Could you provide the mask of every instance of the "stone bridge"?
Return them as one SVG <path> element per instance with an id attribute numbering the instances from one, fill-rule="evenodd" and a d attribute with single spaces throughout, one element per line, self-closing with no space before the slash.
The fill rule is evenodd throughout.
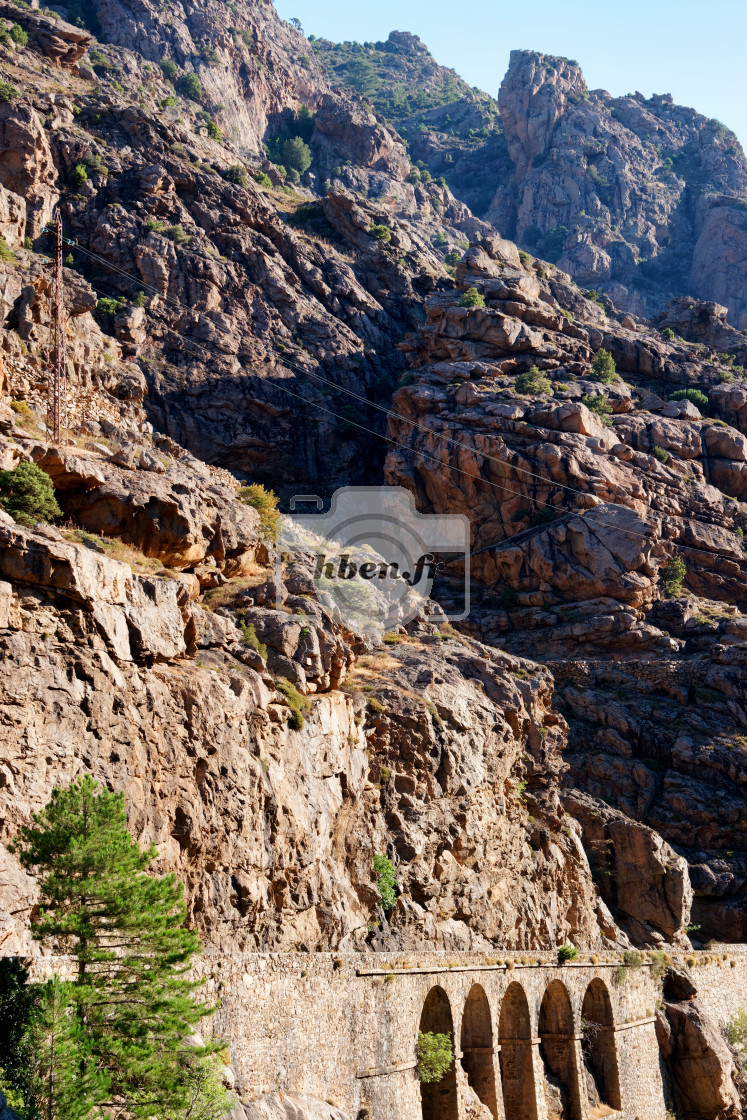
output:
<path id="1" fill-rule="evenodd" d="M 275 953 L 202 959 L 208 999 L 221 999 L 214 1029 L 228 1040 L 243 1098 L 281 1091 L 333 1102 L 354 1120 L 534 1120 L 597 1120 L 610 1115 L 626 1120 L 665 1120 L 664 1074 L 655 1031 L 655 1012 L 662 992 L 654 961 L 626 968 L 615 953 L 581 954 L 577 961 L 558 966 L 556 953 L 504 953 L 494 959 L 478 953 L 332 954 Z M 718 953 L 694 953 L 688 958 L 701 1006 L 722 1026 L 747 1000 L 747 954 L 743 947 L 725 947 Z M 450 1034 L 456 1059 L 446 1077 L 436 1085 L 421 1084 L 416 1074 L 415 1047 L 419 1030 Z"/>
<path id="2" fill-rule="evenodd" d="M 655 1029 L 657 1006 L 661 1006 L 660 962 L 650 958 L 626 966 L 618 953 L 581 953 L 576 961 L 559 966 L 556 952 L 503 952 L 495 958 L 479 953 L 291 953 L 203 955 L 195 972 L 205 980 L 205 999 L 219 1005 L 212 1028 L 228 1042 L 242 1099 L 283 1092 L 334 1103 L 352 1120 L 558 1120 L 666 1120 L 665 1079 Z M 747 946 L 725 945 L 675 958 L 675 965 L 687 967 L 697 988 L 699 1008 L 722 1028 L 737 1011 L 747 1009 Z M 456 1061 L 438 1084 L 421 1084 L 416 1073 L 416 1044 L 419 1031 L 449 1034 Z M 37 977 L 65 971 L 64 958 L 37 958 L 32 969 Z"/>

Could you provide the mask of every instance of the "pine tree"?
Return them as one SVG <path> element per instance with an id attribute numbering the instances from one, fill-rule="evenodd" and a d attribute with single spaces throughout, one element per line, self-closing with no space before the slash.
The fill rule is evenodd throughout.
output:
<path id="1" fill-rule="evenodd" d="M 29 983 L 27 968 L 14 958 L 2 958 L 0 962 L 0 1085 L 14 1111 L 24 1120 L 84 1120 L 91 1116 L 97 1100 L 107 1095 L 107 1082 L 91 1062 L 87 1041 L 72 996 L 72 985 L 55 978 L 45 983 Z"/>
<path id="2" fill-rule="evenodd" d="M 55 976 L 44 985 L 40 985 L 28 1033 L 34 1047 L 34 1057 L 29 1072 L 29 1095 L 41 1120 L 86 1120 L 104 1115 L 95 1105 L 108 1096 L 108 1077 L 97 1069 L 92 1059 L 90 1041 L 83 1027 L 74 998 L 74 985 Z M 35 1115 L 32 1108 L 28 1114 Z"/>
<path id="3" fill-rule="evenodd" d="M 48 522 L 61 515 L 61 510 L 56 500 L 54 486 L 50 477 L 33 463 L 21 462 L 12 470 L 0 471 L 0 504 L 18 523 L 31 528 L 38 522 Z"/>
<path id="4" fill-rule="evenodd" d="M 604 348 L 600 348 L 596 353 L 592 362 L 591 371 L 595 379 L 603 383 L 611 383 L 617 379 L 616 365 L 610 352 Z"/>
<path id="5" fill-rule="evenodd" d="M 109 1102 L 115 1102 L 135 1118 L 184 1116 L 191 1098 L 194 1061 L 207 1060 L 222 1044 L 216 1041 L 197 1049 L 185 1049 L 184 1042 L 193 1026 L 213 1010 L 193 998 L 196 985 L 185 976 L 193 955 L 200 947 L 196 934 L 184 928 L 186 909 L 181 885 L 172 874 L 159 878 L 145 874 L 157 852 L 153 847 L 143 851 L 128 833 L 123 798 L 101 787 L 88 775 L 66 789 L 54 789 L 51 801 L 22 832 L 15 846 L 23 865 L 40 875 L 41 911 L 32 931 L 34 937 L 56 952 L 72 956 L 77 966 L 71 995 L 90 1050 L 82 1060 L 85 1070 L 92 1066 L 109 1081 Z"/>
<path id="6" fill-rule="evenodd" d="M 27 969 L 15 957 L 0 958 L 0 1088 L 14 1099 L 26 1099 L 28 1083 L 28 1070 L 32 1060 L 33 1046 L 27 1030 L 34 1004 L 34 992 L 28 981 Z"/>

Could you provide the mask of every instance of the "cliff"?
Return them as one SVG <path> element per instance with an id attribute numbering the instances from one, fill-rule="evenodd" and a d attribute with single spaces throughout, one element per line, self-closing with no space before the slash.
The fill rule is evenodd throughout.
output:
<path id="1" fill-rule="evenodd" d="M 747 164 L 738 140 L 725 124 L 673 103 L 671 95 L 613 97 L 605 90 L 589 90 L 576 61 L 531 51 L 514 50 L 496 102 L 435 62 L 417 37 L 394 31 L 385 43 L 343 45 L 317 40 L 313 45 L 332 78 L 361 89 L 361 73 L 371 70 L 364 92 L 405 137 L 413 159 L 431 175 L 440 178 L 479 215 L 525 249 L 559 265 L 581 285 L 604 292 L 619 308 L 652 317 L 672 297 L 689 296 L 726 305 L 734 327 L 747 327 L 747 288 L 744 196 L 747 189 Z"/>
<path id="2" fill-rule="evenodd" d="M 64 517 L 57 527 L 0 525 L 3 843 L 60 784 L 86 769 L 125 793 L 131 824 L 187 884 L 191 919 L 213 949 L 450 949 L 687 945 L 691 908 L 705 932 L 744 936 L 743 786 L 743 512 L 747 388 L 734 376 L 747 351 L 720 304 L 670 301 L 659 327 L 583 294 L 567 272 L 499 237 L 443 184 L 416 173 L 400 134 L 365 99 L 332 86 L 304 37 L 265 5 L 101 3 L 63 12 L 84 26 L 6 4 L 0 16 L 25 28 L 28 43 L 3 42 L 0 117 L 0 339 L 3 360 L 0 444 L 3 468 L 33 461 L 53 479 Z M 242 498 L 240 483 L 263 482 L 289 496 L 384 478 L 410 488 L 421 511 L 470 511 L 477 604 L 467 625 L 451 632 L 426 613 L 375 647 L 352 634 L 312 591 L 308 569 L 285 560 L 278 586 L 273 545 Z M 578 69 L 565 63 L 510 112 L 505 88 L 501 136 L 523 176 L 569 115 L 590 111 Z M 46 427 L 51 289 L 47 224 L 58 209 L 64 223 L 68 434 L 55 446 Z M 22 950 L 36 889 L 5 851 L 4 951 Z M 444 85 L 418 41 L 401 36 L 377 53 L 418 59 L 427 98 Z M 396 865 L 399 899 L 388 915 L 379 906 L 372 859 L 386 852 Z M 663 570 L 676 550 L 686 561 L 688 595 L 673 593 Z M 591 361 L 605 346 L 625 380 L 598 382 Z M 494 115 L 494 106 L 453 79 L 467 112 Z M 698 389 L 708 405 L 666 400 L 677 389 Z M 447 573 L 437 591 L 446 604 L 453 589 Z M 465 153 L 480 151 L 466 127 Z"/>

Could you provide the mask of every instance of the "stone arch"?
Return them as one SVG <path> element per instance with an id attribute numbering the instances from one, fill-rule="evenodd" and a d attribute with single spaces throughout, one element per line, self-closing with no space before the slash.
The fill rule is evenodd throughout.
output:
<path id="1" fill-rule="evenodd" d="M 475 983 L 469 991 L 465 1005 L 462 1019 L 460 1048 L 462 1053 L 462 1067 L 466 1074 L 468 1083 L 483 1104 L 487 1106 L 494 1118 L 498 1117 L 495 1079 L 492 1017 L 486 993 L 480 984 Z"/>
<path id="2" fill-rule="evenodd" d="M 540 1054 L 544 1068 L 545 1080 L 544 1088 L 549 1120 L 581 1120 L 581 1107 L 579 1087 L 579 1072 L 571 1002 L 565 985 L 559 980 L 553 980 L 546 989 L 541 1002 L 538 1031 L 540 1039 Z"/>
<path id="3" fill-rule="evenodd" d="M 533 1066 L 531 1022 L 528 1003 L 524 990 L 518 982 L 512 982 L 503 997 L 499 1021 L 500 1069 L 505 1115 L 512 1120 L 537 1120 L 537 1106 Z"/>
<path id="4" fill-rule="evenodd" d="M 435 1083 L 420 1083 L 422 1114 L 423 1120 L 458 1120 L 458 1103 L 455 1064 L 453 1060 L 442 1080 Z M 424 1003 L 419 1026 L 419 1032 L 445 1034 L 450 1038 L 453 1050 L 455 1051 L 453 1021 L 449 999 L 444 989 L 435 985 L 429 992 Z"/>
<path id="5" fill-rule="evenodd" d="M 622 1107 L 613 1013 L 609 991 L 602 979 L 594 978 L 587 987 L 582 1006 L 582 1047 L 585 1067 L 587 1071 L 586 1086 L 590 1109 L 597 1117 L 607 1110 L 619 1111 Z"/>

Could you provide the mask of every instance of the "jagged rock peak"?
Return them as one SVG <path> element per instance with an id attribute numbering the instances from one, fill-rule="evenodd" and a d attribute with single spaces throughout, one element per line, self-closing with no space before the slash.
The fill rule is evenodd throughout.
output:
<path id="1" fill-rule="evenodd" d="M 534 157 L 547 152 L 556 124 L 563 115 L 569 103 L 576 103 L 589 92 L 582 73 L 576 61 L 532 51 L 515 50 L 511 52 L 509 67 L 500 88 L 498 101 L 510 155 L 517 167 L 517 175 L 522 174 L 532 163 Z"/>
<path id="2" fill-rule="evenodd" d="M 428 53 L 428 48 L 418 36 L 409 32 L 404 32 L 393 30 L 388 37 L 387 44 L 399 50 L 415 53 Z"/>

